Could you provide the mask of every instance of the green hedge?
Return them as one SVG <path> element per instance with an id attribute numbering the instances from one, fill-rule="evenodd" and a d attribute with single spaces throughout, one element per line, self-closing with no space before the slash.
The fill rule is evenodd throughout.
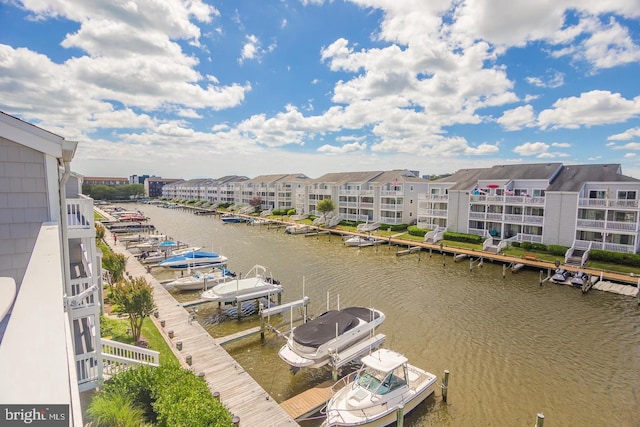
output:
<path id="1" fill-rule="evenodd" d="M 547 248 L 548 253 L 552 254 L 553 255 L 560 256 L 564 257 L 569 247 L 557 245 L 548 245 Z"/>
<path id="2" fill-rule="evenodd" d="M 459 233 L 453 232 L 445 232 L 443 236 L 445 240 L 461 242 L 475 244 L 483 244 L 485 237 L 472 234 Z"/>
<path id="3" fill-rule="evenodd" d="M 232 416 L 224 406 L 213 397 L 205 381 L 195 376 L 193 372 L 183 369 L 177 365 L 172 364 L 155 368 L 146 366 L 142 366 L 116 375 L 106 382 L 97 396 L 107 397 L 125 395 L 131 398 L 135 406 L 143 410 L 147 421 L 161 427 L 176 426 L 204 426 L 227 427 L 232 426 Z"/>
<path id="4" fill-rule="evenodd" d="M 591 260 L 624 265 L 634 267 L 640 267 L 640 255 L 636 254 L 630 254 L 610 251 L 598 250 L 591 250 L 589 254 L 589 259 Z"/>
<path id="5" fill-rule="evenodd" d="M 408 233 L 409 234 L 413 236 L 417 236 L 424 237 L 426 233 L 430 231 L 431 230 L 427 229 L 420 228 L 414 225 L 407 227 Z"/>
<path id="6" fill-rule="evenodd" d="M 289 212 L 285 209 L 273 209 L 272 211 L 272 215 L 277 216 L 282 216 L 287 215 L 287 212 Z"/>

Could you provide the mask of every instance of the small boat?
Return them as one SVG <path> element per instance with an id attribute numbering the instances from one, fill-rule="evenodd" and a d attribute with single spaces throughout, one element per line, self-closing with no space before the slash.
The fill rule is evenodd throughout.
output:
<path id="1" fill-rule="evenodd" d="M 225 214 L 221 216 L 221 218 L 222 222 L 226 224 L 229 223 L 240 223 L 245 222 L 248 220 L 245 218 L 237 215 L 231 214 Z"/>
<path id="2" fill-rule="evenodd" d="M 234 302 L 260 298 L 281 293 L 283 289 L 279 281 L 274 279 L 270 275 L 267 271 L 266 267 L 259 265 L 255 265 L 247 274 L 244 278 L 237 276 L 232 280 L 219 284 L 201 294 L 201 298 L 208 301 L 226 302 Z"/>
<path id="3" fill-rule="evenodd" d="M 382 427 L 395 423 L 398 409 L 401 405 L 405 414 L 412 410 L 434 392 L 436 387 L 437 376 L 413 365 L 409 364 L 407 357 L 388 349 L 379 349 L 362 358 L 362 366 L 356 374 L 345 377 L 342 381 L 347 384 L 335 393 L 328 402 L 325 409 L 327 418 L 321 426 L 325 427 L 346 426 L 357 426 Z"/>
<path id="4" fill-rule="evenodd" d="M 344 241 L 344 245 L 356 247 L 373 246 L 376 242 L 378 240 L 370 236 L 367 237 L 356 235 L 345 239 Z"/>
<path id="5" fill-rule="evenodd" d="M 148 264 L 162 261 L 170 257 L 175 256 L 182 255 L 188 252 L 199 251 L 202 247 L 186 247 L 188 248 L 176 249 L 170 249 L 172 248 L 161 250 L 162 249 L 144 251 L 136 257 L 142 262 Z"/>
<path id="6" fill-rule="evenodd" d="M 182 277 L 166 284 L 165 287 L 176 289 L 180 291 L 193 290 L 205 290 L 222 283 L 233 280 L 236 275 L 224 267 L 216 267 L 207 272 L 201 272 L 199 271 L 187 277 Z"/>
<path id="7" fill-rule="evenodd" d="M 190 251 L 183 254 L 172 256 L 158 263 L 159 266 L 175 269 L 200 268 L 214 267 L 226 264 L 228 260 L 226 257 L 213 252 L 199 251 Z"/>
<path id="8" fill-rule="evenodd" d="M 589 278 L 589 276 L 585 273 L 581 271 L 577 271 L 570 280 L 571 285 L 582 289 L 584 285 L 588 282 Z"/>
<path id="9" fill-rule="evenodd" d="M 557 268 L 559 269 L 556 269 L 554 274 L 551 278 L 550 280 L 555 283 L 560 284 L 567 284 L 571 276 L 571 272 L 567 270 L 562 268 Z"/>
<path id="10" fill-rule="evenodd" d="M 286 343 L 279 351 L 279 356 L 294 369 L 306 367 L 311 368 L 319 368 L 329 363 L 333 353 L 345 351 L 363 341 L 367 339 L 384 320 L 386 316 L 380 311 L 372 308 L 360 307 L 349 307 L 341 310 L 330 310 L 323 313 L 311 320 L 295 328 L 291 331 Z"/>
<path id="11" fill-rule="evenodd" d="M 304 234 L 309 233 L 312 229 L 311 225 L 305 224 L 291 224 L 293 225 L 289 225 L 285 228 L 284 232 L 288 234 Z"/>

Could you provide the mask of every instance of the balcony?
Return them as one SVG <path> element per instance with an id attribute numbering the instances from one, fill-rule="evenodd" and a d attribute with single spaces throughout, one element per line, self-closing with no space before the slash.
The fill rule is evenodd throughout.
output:
<path id="1" fill-rule="evenodd" d="M 64 311 L 63 300 L 64 286 L 58 224 L 46 223 L 41 227 L 8 323 L 3 340 L 0 346 L 0 393 L 3 397 L 3 404 L 64 404 L 70 407 L 70 415 L 69 426 L 82 426 L 76 371 L 72 362 L 75 358 L 68 317 Z"/>
<path id="2" fill-rule="evenodd" d="M 381 204 L 380 209 L 384 210 L 393 211 L 401 211 L 404 209 L 404 205 L 402 204 Z"/>
<path id="3" fill-rule="evenodd" d="M 380 194 L 384 197 L 385 196 L 391 196 L 400 197 L 404 195 L 403 191 L 389 190 L 382 190 Z"/>
<path id="4" fill-rule="evenodd" d="M 428 194 L 424 196 L 424 200 L 431 201 L 448 202 L 448 194 Z"/>
<path id="5" fill-rule="evenodd" d="M 93 199 L 81 194 L 79 199 L 66 199 L 67 222 L 69 238 L 95 237 L 93 205 Z"/>
<path id="6" fill-rule="evenodd" d="M 621 222 L 613 221 L 597 220 L 577 219 L 577 226 L 583 228 L 596 229 L 601 230 L 624 231 L 633 232 L 637 232 L 638 228 L 637 222 Z"/>
<path id="7" fill-rule="evenodd" d="M 578 204 L 582 207 L 597 207 L 604 208 L 608 207 L 612 208 L 629 209 L 634 209 L 638 208 L 638 200 L 618 199 L 600 199 L 580 198 Z"/>
<path id="8" fill-rule="evenodd" d="M 576 240 L 574 246 L 580 248 L 588 248 L 590 244 L 591 249 L 605 250 L 632 254 L 636 253 L 636 249 L 634 245 L 630 245 L 610 243 L 592 241 Z"/>
<path id="9" fill-rule="evenodd" d="M 433 209 L 425 211 L 425 215 L 427 216 L 436 217 L 442 217 L 446 218 L 447 216 L 448 211 L 447 210 L 437 209 Z"/>

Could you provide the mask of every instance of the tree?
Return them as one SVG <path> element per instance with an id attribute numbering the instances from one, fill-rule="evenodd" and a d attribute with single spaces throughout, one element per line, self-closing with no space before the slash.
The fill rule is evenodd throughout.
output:
<path id="1" fill-rule="evenodd" d="M 102 267 L 109 272 L 109 284 L 111 285 L 122 280 L 125 272 L 127 258 L 122 254 L 117 254 L 112 252 L 108 252 L 103 255 L 102 262 Z"/>
<path id="2" fill-rule="evenodd" d="M 262 201 L 261 197 L 257 196 L 256 196 L 249 200 L 248 204 L 253 207 L 257 209 L 258 209 L 261 207 Z"/>
<path id="3" fill-rule="evenodd" d="M 133 338 L 135 342 L 139 341 L 143 322 L 145 318 L 150 316 L 156 309 L 152 294 L 154 290 L 144 277 L 138 277 L 130 280 L 124 279 L 118 282 L 113 288 L 111 293 L 111 297 L 114 304 L 113 312 L 117 314 L 122 314 L 128 316 Z"/>
<path id="4" fill-rule="evenodd" d="M 101 224 L 96 223 L 95 227 L 96 231 L 96 238 L 97 242 L 99 242 L 104 241 L 105 233 L 105 227 Z"/>
<path id="5" fill-rule="evenodd" d="M 317 210 L 322 213 L 325 218 L 327 214 L 335 210 L 335 205 L 332 199 L 324 199 L 320 201 L 319 201 L 316 207 Z"/>

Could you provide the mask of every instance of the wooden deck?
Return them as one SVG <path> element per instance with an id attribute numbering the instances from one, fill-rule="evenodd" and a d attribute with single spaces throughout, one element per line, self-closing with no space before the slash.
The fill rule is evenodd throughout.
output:
<path id="1" fill-rule="evenodd" d="M 308 416 L 320 410 L 331 397 L 333 394 L 331 388 L 335 382 L 330 381 L 326 381 L 291 398 L 281 403 L 281 407 L 294 419 L 297 419 Z"/>
<path id="2" fill-rule="evenodd" d="M 154 287 L 154 298 L 159 314 L 158 318 L 151 318 L 161 332 L 183 367 L 191 370 L 197 374 L 203 373 L 211 392 L 218 392 L 222 403 L 235 416 L 240 417 L 240 426 L 297 426 L 296 421 L 279 405 L 267 393 L 223 348 L 199 323 L 191 320 L 190 313 L 176 301 L 170 293 L 127 251 L 122 243 L 114 244 L 111 233 L 107 232 L 105 238 L 116 253 L 121 253 L 128 257 L 127 264 L 127 273 L 134 277 L 143 277 Z M 176 342 L 182 342 L 182 351 L 176 348 Z M 191 365 L 187 364 L 187 356 L 191 356 L 192 361 Z M 174 337 L 169 339 L 169 331 L 173 331 Z M 163 328 L 160 323 L 162 319 L 166 323 Z"/>

